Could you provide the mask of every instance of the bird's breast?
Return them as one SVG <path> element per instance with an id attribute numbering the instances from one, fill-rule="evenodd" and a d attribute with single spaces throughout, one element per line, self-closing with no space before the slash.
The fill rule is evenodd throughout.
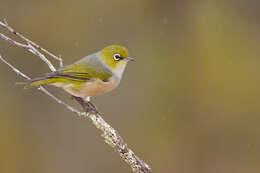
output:
<path id="1" fill-rule="evenodd" d="M 103 81 L 99 79 L 95 79 L 86 82 L 79 87 L 75 88 L 74 86 L 69 86 L 64 88 L 65 90 L 75 96 L 85 98 L 83 97 L 91 96 L 95 96 L 103 94 L 108 92 L 112 90 L 118 86 L 119 82 L 119 80 L 115 77 L 110 77 L 107 81 Z"/>

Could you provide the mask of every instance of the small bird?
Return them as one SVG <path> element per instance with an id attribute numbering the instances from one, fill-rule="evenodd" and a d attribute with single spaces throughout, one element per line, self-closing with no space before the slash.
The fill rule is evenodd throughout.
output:
<path id="1" fill-rule="evenodd" d="M 83 99 L 88 102 L 90 101 L 90 97 L 100 95 L 108 92 L 117 87 L 122 77 L 124 71 L 128 62 L 136 59 L 128 57 L 128 51 L 125 47 L 118 45 L 112 45 L 104 48 L 100 51 L 87 56 L 79 60 L 73 64 L 65 66 L 54 72 L 48 73 L 43 77 L 35 78 L 26 82 L 25 88 L 29 88 L 38 86 L 43 85 L 51 85 L 62 88 L 71 95 L 75 97 L 79 97 Z"/>

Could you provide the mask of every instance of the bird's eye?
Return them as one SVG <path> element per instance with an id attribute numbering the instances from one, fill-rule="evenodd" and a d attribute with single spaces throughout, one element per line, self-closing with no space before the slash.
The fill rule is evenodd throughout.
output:
<path id="1" fill-rule="evenodd" d="M 119 61 L 121 59 L 120 54 L 115 54 L 113 55 L 114 59 L 114 60 Z"/>

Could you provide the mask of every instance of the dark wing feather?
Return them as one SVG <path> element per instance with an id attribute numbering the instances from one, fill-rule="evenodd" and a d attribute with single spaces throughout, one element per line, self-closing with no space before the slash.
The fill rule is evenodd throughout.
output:
<path id="1" fill-rule="evenodd" d="M 65 78 L 75 80 L 85 81 L 90 80 L 88 73 L 78 72 L 70 72 L 58 71 L 56 72 L 55 72 L 47 74 L 46 78 Z"/>

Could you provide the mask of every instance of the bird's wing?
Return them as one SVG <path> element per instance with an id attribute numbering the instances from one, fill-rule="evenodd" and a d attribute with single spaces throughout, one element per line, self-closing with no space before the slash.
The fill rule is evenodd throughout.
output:
<path id="1" fill-rule="evenodd" d="M 50 78 L 57 78 L 55 77 L 61 78 L 65 78 L 73 80 L 83 81 L 87 81 L 93 79 L 93 78 L 97 78 L 101 80 L 105 80 L 112 76 L 110 74 L 103 71 L 99 71 L 93 68 L 88 68 L 88 67 L 76 64 L 71 64 L 73 65 L 66 66 L 55 72 L 47 74 L 47 77 Z"/>
<path id="2" fill-rule="evenodd" d="M 90 80 L 90 78 L 88 74 L 89 73 L 73 72 L 66 72 L 58 71 L 56 72 L 55 72 L 47 74 L 47 78 L 65 78 L 74 80 L 85 81 Z"/>

